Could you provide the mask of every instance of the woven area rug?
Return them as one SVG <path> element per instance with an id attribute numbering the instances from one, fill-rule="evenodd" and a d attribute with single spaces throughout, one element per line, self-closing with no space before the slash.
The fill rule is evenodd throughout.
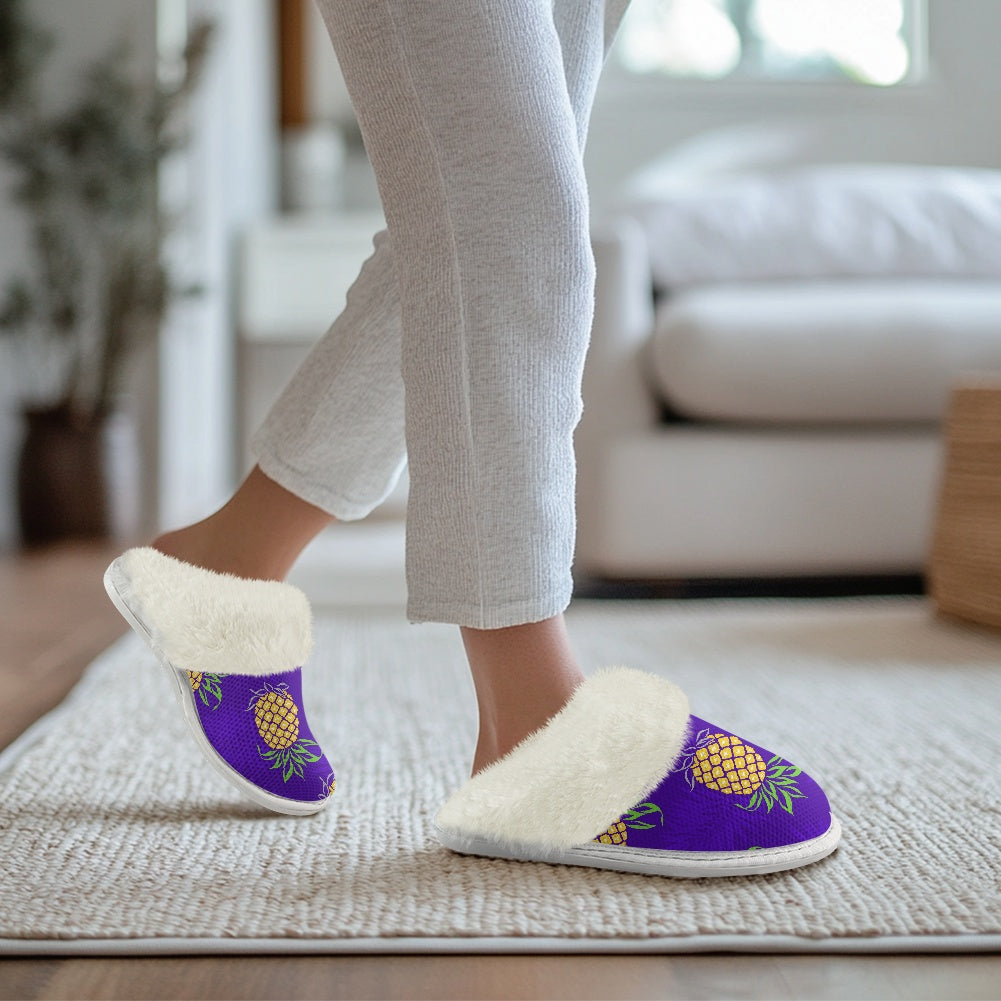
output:
<path id="1" fill-rule="evenodd" d="M 334 809 L 305 820 L 273 816 L 245 803 L 204 765 L 188 738 L 166 682 L 140 641 L 128 635 L 97 659 L 70 698 L 0 757 L 0 951 L 11 953 L 383 952 L 754 951 L 980 951 L 1001 949 L 1001 636 L 937 619 L 922 599 L 581 603 L 569 612 L 575 644 L 588 669 L 619 662 L 669 675 L 689 692 L 693 711 L 790 756 L 825 785 L 846 833 L 840 850 L 812 867 L 768 876 L 688 881 L 459 857 L 438 846 L 430 836 L 433 813 L 464 776 L 474 737 L 473 696 L 455 629 L 405 624 L 396 613 L 350 610 L 319 616 L 306 696 L 313 728 L 324 739 L 339 773 Z"/>

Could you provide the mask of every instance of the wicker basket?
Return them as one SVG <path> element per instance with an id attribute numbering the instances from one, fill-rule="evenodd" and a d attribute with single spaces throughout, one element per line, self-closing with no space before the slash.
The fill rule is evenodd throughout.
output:
<path id="1" fill-rule="evenodd" d="M 946 427 L 946 453 L 928 576 L 931 597 L 941 612 L 1001 628 L 1001 377 L 995 383 L 959 386 L 952 393 Z"/>

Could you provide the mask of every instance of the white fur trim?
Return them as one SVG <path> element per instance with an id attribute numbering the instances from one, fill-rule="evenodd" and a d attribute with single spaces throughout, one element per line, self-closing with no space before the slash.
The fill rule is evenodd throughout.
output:
<path id="1" fill-rule="evenodd" d="M 247 579 L 203 569 L 165 555 L 150 547 L 129 549 L 112 564 L 108 577 L 135 616 L 149 631 L 153 642 L 176 668 L 223 674 L 268 675 L 304 665 L 312 650 L 311 610 L 305 593 L 286 582 Z"/>
<path id="2" fill-rule="evenodd" d="M 486 838 L 503 845 L 532 845 L 551 850 L 564 849 L 590 841 L 649 794 L 675 763 L 684 745 L 689 719 L 688 697 L 675 685 L 654 675 L 622 667 L 604 669 L 582 684 L 562 711 L 503 758 L 472 778 L 449 799 L 437 817 L 438 827 L 457 834 Z"/>

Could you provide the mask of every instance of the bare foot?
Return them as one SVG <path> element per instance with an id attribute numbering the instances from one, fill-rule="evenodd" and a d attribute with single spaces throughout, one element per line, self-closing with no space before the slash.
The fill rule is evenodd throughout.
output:
<path id="1" fill-rule="evenodd" d="M 334 520 L 330 515 L 277 484 L 255 466 L 233 497 L 219 510 L 207 518 L 188 526 L 162 534 L 151 543 L 152 547 L 165 554 L 206 569 L 252 579 L 284 580 L 301 551 L 320 531 Z"/>
<path id="2" fill-rule="evenodd" d="M 217 516 L 213 515 L 204 520 L 182 528 L 164 533 L 152 541 L 151 546 L 164 554 L 202 568 L 250 579 L 262 579 L 283 580 L 288 570 L 278 566 L 264 567 L 259 555 L 230 544 L 222 525 L 216 524 Z"/>

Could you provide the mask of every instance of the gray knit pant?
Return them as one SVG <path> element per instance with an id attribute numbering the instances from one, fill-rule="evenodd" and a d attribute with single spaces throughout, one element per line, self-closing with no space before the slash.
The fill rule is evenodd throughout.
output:
<path id="1" fill-rule="evenodd" d="M 572 438 L 581 410 L 580 385 L 592 314 L 593 276 L 582 153 L 592 101 L 607 47 L 629 0 L 317 0 L 338 56 L 376 175 L 388 225 L 348 295 L 346 308 L 296 373 L 251 442 L 254 455 L 267 476 L 341 520 L 363 518 L 388 495 L 408 460 L 411 480 L 407 520 L 408 617 L 413 621 L 439 621 L 480 628 L 497 628 L 542 620 L 562 612 L 570 601 L 575 525 L 575 463 Z"/>

